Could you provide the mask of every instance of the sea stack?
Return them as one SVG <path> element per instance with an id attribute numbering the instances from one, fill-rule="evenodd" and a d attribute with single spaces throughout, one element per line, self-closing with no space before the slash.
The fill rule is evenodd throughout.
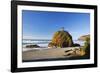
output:
<path id="1" fill-rule="evenodd" d="M 73 46 L 73 42 L 72 37 L 69 33 L 70 32 L 65 31 L 63 26 L 60 30 L 54 33 L 52 40 L 48 45 L 48 47 L 53 48 L 54 47 L 58 48 L 71 47 Z"/>

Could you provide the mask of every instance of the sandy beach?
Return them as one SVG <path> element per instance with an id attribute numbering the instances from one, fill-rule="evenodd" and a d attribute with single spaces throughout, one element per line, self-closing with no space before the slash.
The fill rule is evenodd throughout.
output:
<path id="1" fill-rule="evenodd" d="M 65 55 L 68 55 L 68 53 L 73 53 L 73 51 L 74 49 L 79 49 L 79 47 L 67 47 L 67 48 L 44 48 L 45 49 L 37 48 L 37 49 L 31 48 L 28 50 L 22 52 L 22 59 L 23 59 L 23 61 L 28 61 L 28 60 L 41 60 L 41 59 L 68 58 L 69 56 L 65 56 Z M 24 48 L 24 49 L 26 49 Z M 70 56 L 71 56 L 71 55 Z"/>

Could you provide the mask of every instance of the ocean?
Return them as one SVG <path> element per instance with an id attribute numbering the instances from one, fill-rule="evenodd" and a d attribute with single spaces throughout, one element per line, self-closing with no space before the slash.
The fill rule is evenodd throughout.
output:
<path id="1" fill-rule="evenodd" d="M 37 39 L 23 39 L 22 44 L 25 49 L 26 44 L 27 45 L 37 45 L 41 47 L 42 48 L 48 47 L 48 44 L 52 41 L 50 40 Z M 84 41 L 74 40 L 73 42 L 81 45 L 82 47 L 84 45 Z"/>

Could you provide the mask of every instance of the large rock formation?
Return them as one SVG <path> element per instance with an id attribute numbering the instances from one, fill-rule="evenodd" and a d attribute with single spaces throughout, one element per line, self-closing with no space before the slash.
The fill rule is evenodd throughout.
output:
<path id="1" fill-rule="evenodd" d="M 73 42 L 72 37 L 68 32 L 64 30 L 60 30 L 60 31 L 55 32 L 53 36 L 52 40 L 48 45 L 48 47 L 57 47 L 61 48 L 65 47 L 69 47 L 73 46 Z"/>

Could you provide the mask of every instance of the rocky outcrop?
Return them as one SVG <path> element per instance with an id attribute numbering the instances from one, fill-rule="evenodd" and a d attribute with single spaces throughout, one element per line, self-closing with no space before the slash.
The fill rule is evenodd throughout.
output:
<path id="1" fill-rule="evenodd" d="M 48 47 L 57 47 L 58 48 L 69 47 L 73 46 L 73 42 L 72 37 L 68 32 L 64 30 L 60 30 L 60 31 L 55 32 L 53 36 L 52 40 L 48 45 Z"/>
<path id="2" fill-rule="evenodd" d="M 80 44 L 74 43 L 73 46 L 74 47 L 80 46 Z"/>
<path id="3" fill-rule="evenodd" d="M 26 48 L 39 48 L 41 46 L 35 45 L 26 45 Z"/>
<path id="4" fill-rule="evenodd" d="M 84 41 L 88 38 L 90 38 L 90 37 L 89 33 L 88 35 L 84 35 L 78 38 L 78 40 L 80 40 Z"/>
<path id="5" fill-rule="evenodd" d="M 87 37 L 85 40 L 85 42 L 83 48 L 85 50 L 87 58 L 88 57 L 90 57 L 90 37 Z"/>

